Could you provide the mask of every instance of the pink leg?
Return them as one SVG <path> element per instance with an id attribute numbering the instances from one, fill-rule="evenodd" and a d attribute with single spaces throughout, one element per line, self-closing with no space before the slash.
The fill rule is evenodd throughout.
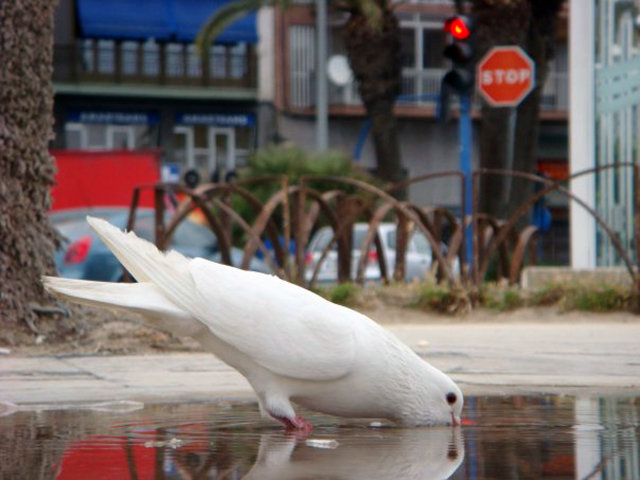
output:
<path id="1" fill-rule="evenodd" d="M 298 415 L 292 418 L 283 417 L 272 415 L 272 417 L 284 424 L 286 431 L 298 431 L 306 433 L 310 433 L 313 429 L 313 425 L 305 420 L 302 416 Z"/>

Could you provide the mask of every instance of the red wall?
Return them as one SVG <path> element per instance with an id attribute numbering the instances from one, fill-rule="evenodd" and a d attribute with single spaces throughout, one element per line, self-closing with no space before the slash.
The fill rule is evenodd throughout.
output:
<path id="1" fill-rule="evenodd" d="M 58 170 L 56 177 L 57 185 L 52 188 L 53 203 L 52 210 L 58 210 L 82 207 L 116 206 L 130 206 L 134 186 L 154 184 L 160 180 L 160 151 L 92 151 L 70 150 L 52 150 L 51 154 L 55 157 Z M 147 189 L 142 192 L 139 206 L 153 206 L 153 195 L 151 190 Z"/>

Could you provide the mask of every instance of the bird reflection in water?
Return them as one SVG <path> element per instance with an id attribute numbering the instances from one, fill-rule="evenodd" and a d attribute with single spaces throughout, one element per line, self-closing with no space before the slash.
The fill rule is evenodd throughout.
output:
<path id="1" fill-rule="evenodd" d="M 289 480 L 310 478 L 355 479 L 387 479 L 392 478 L 415 479 L 445 479 L 450 477 L 462 463 L 464 456 L 464 447 L 460 429 L 442 428 L 428 428 L 430 429 L 374 431 L 356 431 L 337 437 L 339 445 L 333 450 L 307 446 L 307 442 L 300 442 L 290 437 L 266 434 L 262 436 L 257 460 L 244 479 L 274 479 Z"/>
<path id="2" fill-rule="evenodd" d="M 167 440 L 155 442 L 156 479 L 217 479 L 240 478 L 248 480 L 286 480 L 316 478 L 349 479 L 384 479 L 393 478 L 429 480 L 449 478 L 463 462 L 464 452 L 462 433 L 459 428 L 438 427 L 418 429 L 372 428 L 338 428 L 329 433 L 321 433 L 306 439 L 294 433 L 270 432 L 250 436 L 245 432 L 218 431 L 210 429 L 207 442 L 204 435 L 198 435 L 199 440 L 194 442 L 186 435 L 183 446 L 171 447 Z M 131 478 L 142 478 L 139 471 L 130 471 Z M 170 438 L 165 431 L 155 438 Z M 134 463 L 128 462 L 130 469 Z"/>

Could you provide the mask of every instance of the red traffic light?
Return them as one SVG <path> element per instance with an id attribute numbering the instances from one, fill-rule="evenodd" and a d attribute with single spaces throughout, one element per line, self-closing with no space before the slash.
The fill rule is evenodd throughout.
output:
<path id="1" fill-rule="evenodd" d="M 446 20 L 444 26 L 446 32 L 451 34 L 453 38 L 459 40 L 463 40 L 467 39 L 470 35 L 470 31 L 464 19 L 457 17 L 453 17 Z"/>

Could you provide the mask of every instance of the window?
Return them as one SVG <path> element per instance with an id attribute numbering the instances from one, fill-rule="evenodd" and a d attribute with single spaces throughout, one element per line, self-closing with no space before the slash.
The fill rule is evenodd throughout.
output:
<path id="1" fill-rule="evenodd" d="M 430 20 L 426 20 L 417 16 L 404 17 L 401 21 L 401 30 L 402 66 L 405 68 L 427 69 L 432 68 L 444 68 L 444 61 L 443 52 L 445 45 L 445 36 L 442 22 L 435 19 Z"/>
<path id="2" fill-rule="evenodd" d="M 184 45 L 176 43 L 169 43 L 166 47 L 166 72 L 169 77 L 181 77 L 185 76 L 184 47 Z"/>
<path id="3" fill-rule="evenodd" d="M 213 78 L 224 78 L 227 76 L 226 53 L 226 47 L 222 45 L 213 45 L 210 50 L 209 57 L 209 62 L 210 76 Z"/>
<path id="4" fill-rule="evenodd" d="M 122 64 L 121 66 L 123 75 L 136 75 L 138 72 L 138 67 L 137 63 L 138 57 L 138 42 L 130 41 L 124 41 L 121 45 L 121 60 Z"/>
<path id="5" fill-rule="evenodd" d="M 314 244 L 310 246 L 309 250 L 313 251 L 320 252 L 324 251 L 327 247 L 333 236 L 333 230 L 329 228 L 323 228 L 318 231 L 317 237 L 316 235 Z"/>
<path id="6" fill-rule="evenodd" d="M 80 43 L 82 62 L 84 71 L 89 72 L 94 72 L 95 70 L 94 44 L 94 41 L 90 39 L 85 39 Z"/>
<path id="7" fill-rule="evenodd" d="M 103 74 L 113 74 L 115 71 L 115 42 L 112 40 L 98 40 L 97 45 L 97 55 L 98 73 Z"/>
<path id="8" fill-rule="evenodd" d="M 118 125 L 110 125 L 106 127 L 106 145 L 107 149 L 124 150 L 129 150 L 134 148 L 134 126 Z"/>
<path id="9" fill-rule="evenodd" d="M 313 27 L 304 25 L 294 25 L 289 28 L 289 54 L 290 70 L 289 74 L 290 90 L 290 102 L 292 106 L 299 107 L 307 107 L 313 105 L 315 101 L 315 83 L 314 79 L 315 65 L 315 30 Z"/>
<path id="10" fill-rule="evenodd" d="M 131 149 L 150 146 L 154 144 L 153 135 L 153 127 L 149 125 L 122 125 L 94 124 L 70 122 L 65 125 L 65 148 L 70 149 L 102 150 L 123 149 L 131 150 Z"/>
<path id="11" fill-rule="evenodd" d="M 199 53 L 196 46 L 193 43 L 187 46 L 187 77 L 198 78 L 202 76 L 202 70 Z"/>
<path id="12" fill-rule="evenodd" d="M 432 101 L 435 96 L 439 94 L 442 74 L 445 66 L 444 58 L 442 54 L 445 43 L 445 35 L 443 31 L 443 20 L 418 14 L 405 13 L 399 15 L 401 29 L 402 67 L 403 67 L 401 93 L 404 97 L 405 101 L 416 102 Z"/>
<path id="13" fill-rule="evenodd" d="M 86 131 L 83 125 L 76 123 L 67 123 L 65 126 L 65 144 L 67 149 L 83 149 L 86 144 Z"/>
<path id="14" fill-rule="evenodd" d="M 106 149 L 107 145 L 106 138 L 106 125 L 100 125 L 86 124 L 82 126 L 86 129 L 87 135 L 87 140 L 86 144 L 83 148 L 95 150 L 99 150 Z"/>
<path id="15" fill-rule="evenodd" d="M 425 236 L 421 232 L 417 232 L 412 235 L 412 243 L 414 248 L 417 253 L 424 254 L 431 254 L 431 246 L 429 242 Z"/>
<path id="16" fill-rule="evenodd" d="M 416 60 L 415 55 L 416 49 L 415 32 L 413 29 L 409 29 L 403 28 L 400 33 L 401 49 L 401 63 L 403 68 L 416 68 Z"/>
<path id="17" fill-rule="evenodd" d="M 430 30 L 422 30 L 423 41 L 422 66 L 424 68 L 445 68 L 445 63 L 443 52 L 445 45 L 445 37 L 441 29 L 437 30 Z"/>
<path id="18" fill-rule="evenodd" d="M 231 69 L 230 76 L 235 79 L 244 77 L 247 73 L 247 44 L 240 43 L 230 48 L 231 59 L 231 63 L 230 68 Z"/>
<path id="19" fill-rule="evenodd" d="M 160 55 L 160 51 L 159 46 L 152 38 L 143 44 L 143 53 L 142 51 L 143 59 L 142 66 L 143 74 L 147 76 L 157 76 L 159 73 Z"/>

